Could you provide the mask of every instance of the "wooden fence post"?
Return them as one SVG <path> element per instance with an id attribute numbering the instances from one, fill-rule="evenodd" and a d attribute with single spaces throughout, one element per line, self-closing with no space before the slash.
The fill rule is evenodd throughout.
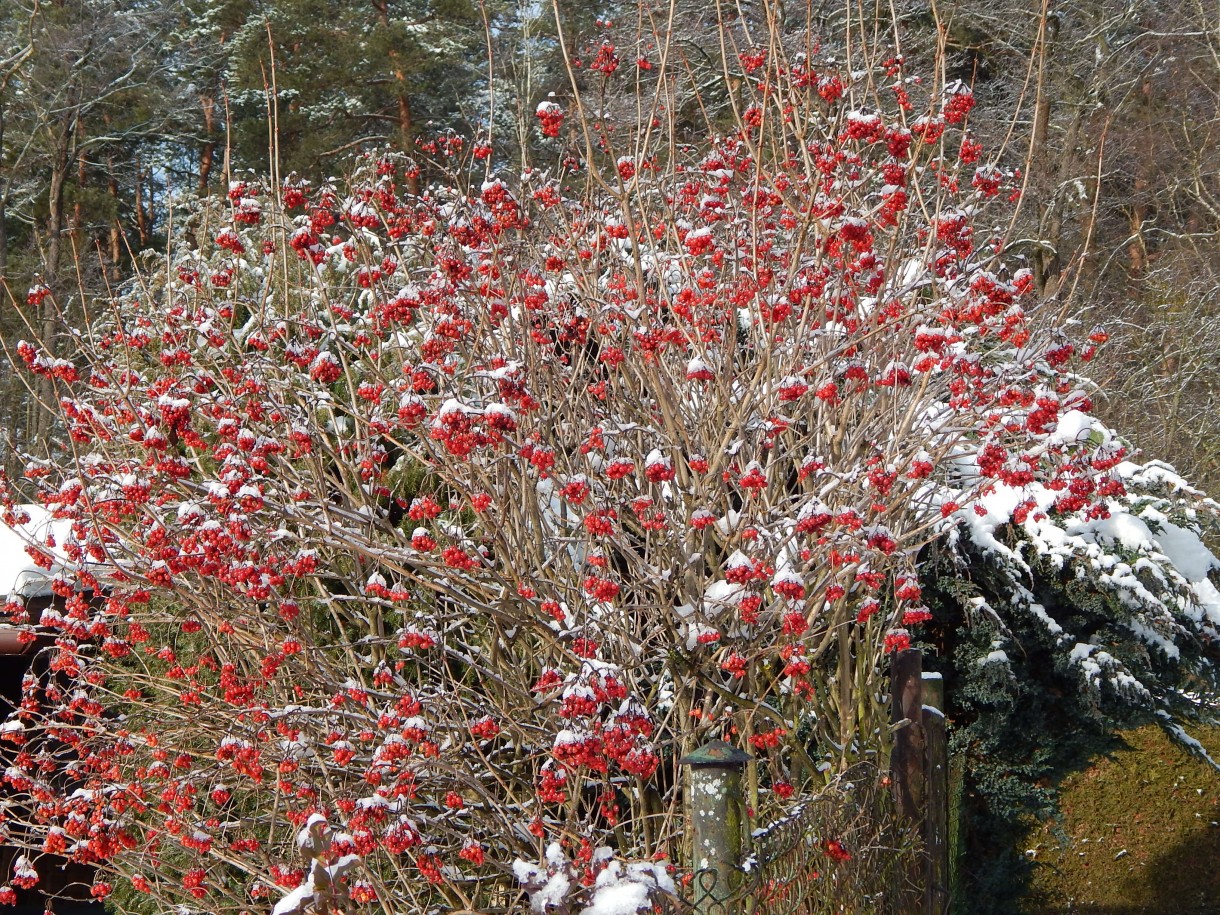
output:
<path id="1" fill-rule="evenodd" d="M 922 652 L 914 648 L 896 652 L 891 662 L 891 684 L 893 743 L 890 760 L 892 785 L 898 816 L 909 823 L 918 824 L 922 822 L 926 797 L 924 750 Z M 923 894 L 915 889 L 923 886 L 926 878 L 923 859 L 912 861 L 906 884 L 895 898 L 895 915 L 915 915 L 923 910 Z"/>
<path id="2" fill-rule="evenodd" d="M 949 860 L 949 901 L 952 911 L 964 911 L 963 906 L 965 899 L 963 888 L 964 881 L 962 870 L 965 844 L 964 804 L 965 780 L 965 765 L 961 755 L 950 759 L 949 784 L 949 816 L 948 820 Z"/>
<path id="3" fill-rule="evenodd" d="M 892 719 L 895 728 L 891 767 L 896 802 L 900 816 L 921 826 L 925 853 L 912 875 L 913 881 L 922 887 L 921 903 L 914 898 L 901 900 L 900 904 L 911 911 L 921 911 L 926 915 L 946 915 L 949 901 L 948 785 L 949 767 L 946 722 L 943 711 L 944 687 L 941 674 L 922 672 L 922 651 L 906 650 L 895 654 L 891 667 Z"/>
<path id="4" fill-rule="evenodd" d="M 895 798 L 899 814 L 909 820 L 918 820 L 922 818 L 926 794 L 924 751 L 922 652 L 915 648 L 896 652 L 891 665 L 892 722 L 895 731 L 891 757 L 891 769 Z"/>
<path id="5" fill-rule="evenodd" d="M 944 683 L 940 673 L 922 673 L 924 700 L 922 713 L 925 741 L 926 798 L 924 812 L 924 837 L 926 854 L 924 915 L 946 915 L 949 902 L 949 843 L 948 839 L 949 767 L 946 719 L 944 713 Z"/>

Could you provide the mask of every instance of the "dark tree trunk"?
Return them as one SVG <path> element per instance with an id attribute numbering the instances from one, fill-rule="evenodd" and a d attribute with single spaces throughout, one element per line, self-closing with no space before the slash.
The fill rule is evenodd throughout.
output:
<path id="1" fill-rule="evenodd" d="M 0 279 L 7 279 L 7 270 L 9 247 L 6 224 L 7 206 L 11 182 L 6 174 L 0 178 Z M 0 160 L 4 153 L 5 125 L 5 107 L 3 95 L 0 93 Z"/>
<path id="2" fill-rule="evenodd" d="M 391 50 L 388 56 L 396 87 L 399 142 L 403 151 L 408 153 L 412 150 L 414 141 L 414 126 L 409 94 L 407 90 L 406 76 L 398 52 Z M 373 0 L 379 23 L 382 28 L 389 28 L 388 3 L 384 0 Z M 416 195 L 419 190 L 418 176 L 410 175 L 407 179 L 409 192 Z"/>
<path id="3" fill-rule="evenodd" d="M 114 160 L 112 155 L 107 157 L 107 189 L 114 205 L 114 215 L 110 223 L 108 235 L 109 275 L 111 282 L 117 281 L 120 275 L 119 264 L 122 254 L 121 220 L 119 206 L 119 184 L 114 172 Z"/>
<path id="4" fill-rule="evenodd" d="M 43 281 L 54 293 L 43 301 L 41 315 L 41 343 L 51 358 L 57 357 L 58 315 L 58 301 L 63 291 L 59 278 L 62 261 L 64 236 L 66 231 L 65 190 L 69 172 L 73 165 L 73 139 L 79 111 L 79 90 L 72 88 L 68 95 L 69 104 L 61 115 L 54 137 L 48 198 L 47 238 Z M 54 396 L 54 380 L 40 375 L 35 388 L 35 401 L 31 406 L 33 414 L 30 418 L 31 439 L 28 445 L 41 454 L 50 455 L 51 415 L 48 408 Z"/>
<path id="5" fill-rule="evenodd" d="M 47 284 L 55 291 L 59 269 L 61 265 L 63 236 L 67 227 L 64 209 L 67 178 L 72 164 L 72 142 L 76 124 L 76 112 L 74 104 L 63 116 L 55 137 L 49 185 L 48 200 L 47 241 L 45 269 Z"/>
<path id="6" fill-rule="evenodd" d="M 215 112 L 216 100 L 212 95 L 206 94 L 200 96 L 200 103 L 202 108 L 204 121 L 204 140 L 200 155 L 200 160 L 197 189 L 199 196 L 207 196 L 210 178 L 214 164 L 216 145 L 215 133 L 216 129 L 215 120 Z"/>
<path id="7" fill-rule="evenodd" d="M 134 189 L 134 204 L 136 227 L 141 249 L 148 248 L 151 234 L 149 219 L 145 211 L 144 186 L 145 172 L 140 162 L 137 160 L 136 165 Z"/>

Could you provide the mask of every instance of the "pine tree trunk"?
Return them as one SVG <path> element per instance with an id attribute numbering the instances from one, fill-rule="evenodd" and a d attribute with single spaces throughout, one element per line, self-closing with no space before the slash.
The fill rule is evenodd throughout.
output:
<path id="1" fill-rule="evenodd" d="M 54 143 L 48 197 L 47 239 L 43 281 L 55 294 L 44 299 L 40 316 L 42 344 L 50 358 L 57 358 L 58 311 L 56 301 L 62 290 L 58 275 L 61 267 L 63 237 L 66 229 L 65 190 L 69 169 L 73 166 L 72 143 L 78 112 L 78 91 L 74 89 L 69 91 L 69 105 L 61 115 Z M 31 439 L 27 444 L 34 450 L 46 455 L 50 453 L 51 414 L 42 405 L 51 403 L 54 393 L 53 380 L 41 375 L 35 388 L 37 402 L 31 405 L 33 414 L 30 418 Z"/>
<path id="2" fill-rule="evenodd" d="M 146 215 L 144 207 L 144 182 L 145 172 L 137 159 L 136 168 L 136 175 L 134 187 L 134 203 L 136 226 L 141 249 L 148 247 L 150 239 L 149 221 Z"/>
<path id="3" fill-rule="evenodd" d="M 0 279 L 7 278 L 8 251 L 9 247 L 6 226 L 7 204 L 9 196 L 11 182 L 8 176 L 0 177 Z M 0 93 L 0 160 L 2 160 L 4 152 L 5 122 L 5 108 L 3 96 Z"/>
<path id="4" fill-rule="evenodd" d="M 109 273 L 111 281 L 117 281 L 120 275 L 119 264 L 122 253 L 121 225 L 119 211 L 119 185 L 114 173 L 114 161 L 113 156 L 108 156 L 107 161 L 108 182 L 107 184 L 108 192 L 112 199 L 114 207 L 114 217 L 111 221 L 109 229 L 108 245 L 109 249 Z"/>
<path id="5" fill-rule="evenodd" d="M 214 163 L 216 145 L 215 134 L 215 98 L 209 94 L 200 95 L 200 101 L 203 113 L 205 138 L 201 152 L 197 188 L 199 196 L 207 196 L 210 176 Z"/>
<path id="6" fill-rule="evenodd" d="M 84 128 L 83 119 L 78 119 L 75 135 L 77 178 L 77 187 L 82 189 L 86 186 L 88 174 L 86 156 L 80 142 L 82 133 Z M 78 251 L 83 249 L 84 234 L 82 230 L 84 222 L 83 204 L 79 194 L 73 207 L 73 217 L 69 228 L 69 232 L 75 243 Z"/>
<path id="7" fill-rule="evenodd" d="M 409 95 L 407 91 L 406 76 L 401 64 L 401 60 L 397 51 L 391 50 L 388 55 L 396 87 L 400 146 L 404 152 L 410 153 L 414 142 L 414 127 Z M 380 26 L 389 29 L 388 3 L 384 0 L 372 0 L 377 14 Z M 419 190 L 418 176 L 410 175 L 407 180 L 409 193 L 416 194 Z"/>

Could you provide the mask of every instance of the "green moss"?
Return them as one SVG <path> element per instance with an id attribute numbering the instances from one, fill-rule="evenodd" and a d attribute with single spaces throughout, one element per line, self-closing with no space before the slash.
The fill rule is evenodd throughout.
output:
<path id="1" fill-rule="evenodd" d="M 1030 915 L 1075 912 L 1097 915 L 1162 915 L 1215 912 L 1220 903 L 1220 778 L 1212 768 L 1172 743 L 1157 727 L 1147 727 L 1123 733 L 1121 747 L 1059 783 L 1061 816 L 1030 833 L 1024 853 L 1035 862 L 1031 889 L 1022 910 Z M 1214 757 L 1220 749 L 1220 732 L 1210 731 L 1201 738 Z"/>

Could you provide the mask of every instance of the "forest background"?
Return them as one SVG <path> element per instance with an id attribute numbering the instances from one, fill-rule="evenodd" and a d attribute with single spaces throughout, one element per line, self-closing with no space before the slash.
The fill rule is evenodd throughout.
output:
<path id="1" fill-rule="evenodd" d="M 132 252 L 163 248 L 190 195 L 223 193 L 234 176 L 268 170 L 268 93 L 273 55 L 278 98 L 280 171 L 315 179 L 345 168 L 354 151 L 379 144 L 412 151 L 418 141 L 451 130 L 468 137 L 491 123 L 498 149 L 527 162 L 541 140 L 533 107 L 568 84 L 550 11 L 540 5 L 462 0 L 378 0 L 340 4 L 316 0 L 148 2 L 3 0 L 0 30 L 0 276 L 16 299 L 38 281 L 77 305 L 131 274 Z M 1103 390 L 1102 415 L 1140 446 L 1171 462 L 1208 492 L 1220 482 L 1214 291 L 1220 283 L 1220 174 L 1211 155 L 1220 117 L 1220 16 L 1207 0 L 1085 0 L 1041 5 L 1030 0 L 957 0 L 885 4 L 875 14 L 836 1 L 814 4 L 825 48 L 845 40 L 852 17 L 894 31 L 914 73 L 939 61 L 948 77 L 972 85 L 977 103 L 972 129 L 987 150 L 1003 150 L 1001 165 L 1023 169 L 1026 189 L 1008 243 L 1033 268 L 1039 293 L 1080 322 L 1104 321 L 1115 343 L 1095 377 Z M 46 437 L 46 414 L 35 407 L 7 359 L 0 361 L 0 425 L 19 449 Z M 675 21 L 677 45 L 693 68 L 715 69 L 705 51 L 716 20 L 709 4 L 690 4 Z M 563 30 L 577 58 L 603 22 L 636 7 L 560 2 Z M 15 308 L 3 309 L 0 334 L 10 344 L 25 332 Z"/>

